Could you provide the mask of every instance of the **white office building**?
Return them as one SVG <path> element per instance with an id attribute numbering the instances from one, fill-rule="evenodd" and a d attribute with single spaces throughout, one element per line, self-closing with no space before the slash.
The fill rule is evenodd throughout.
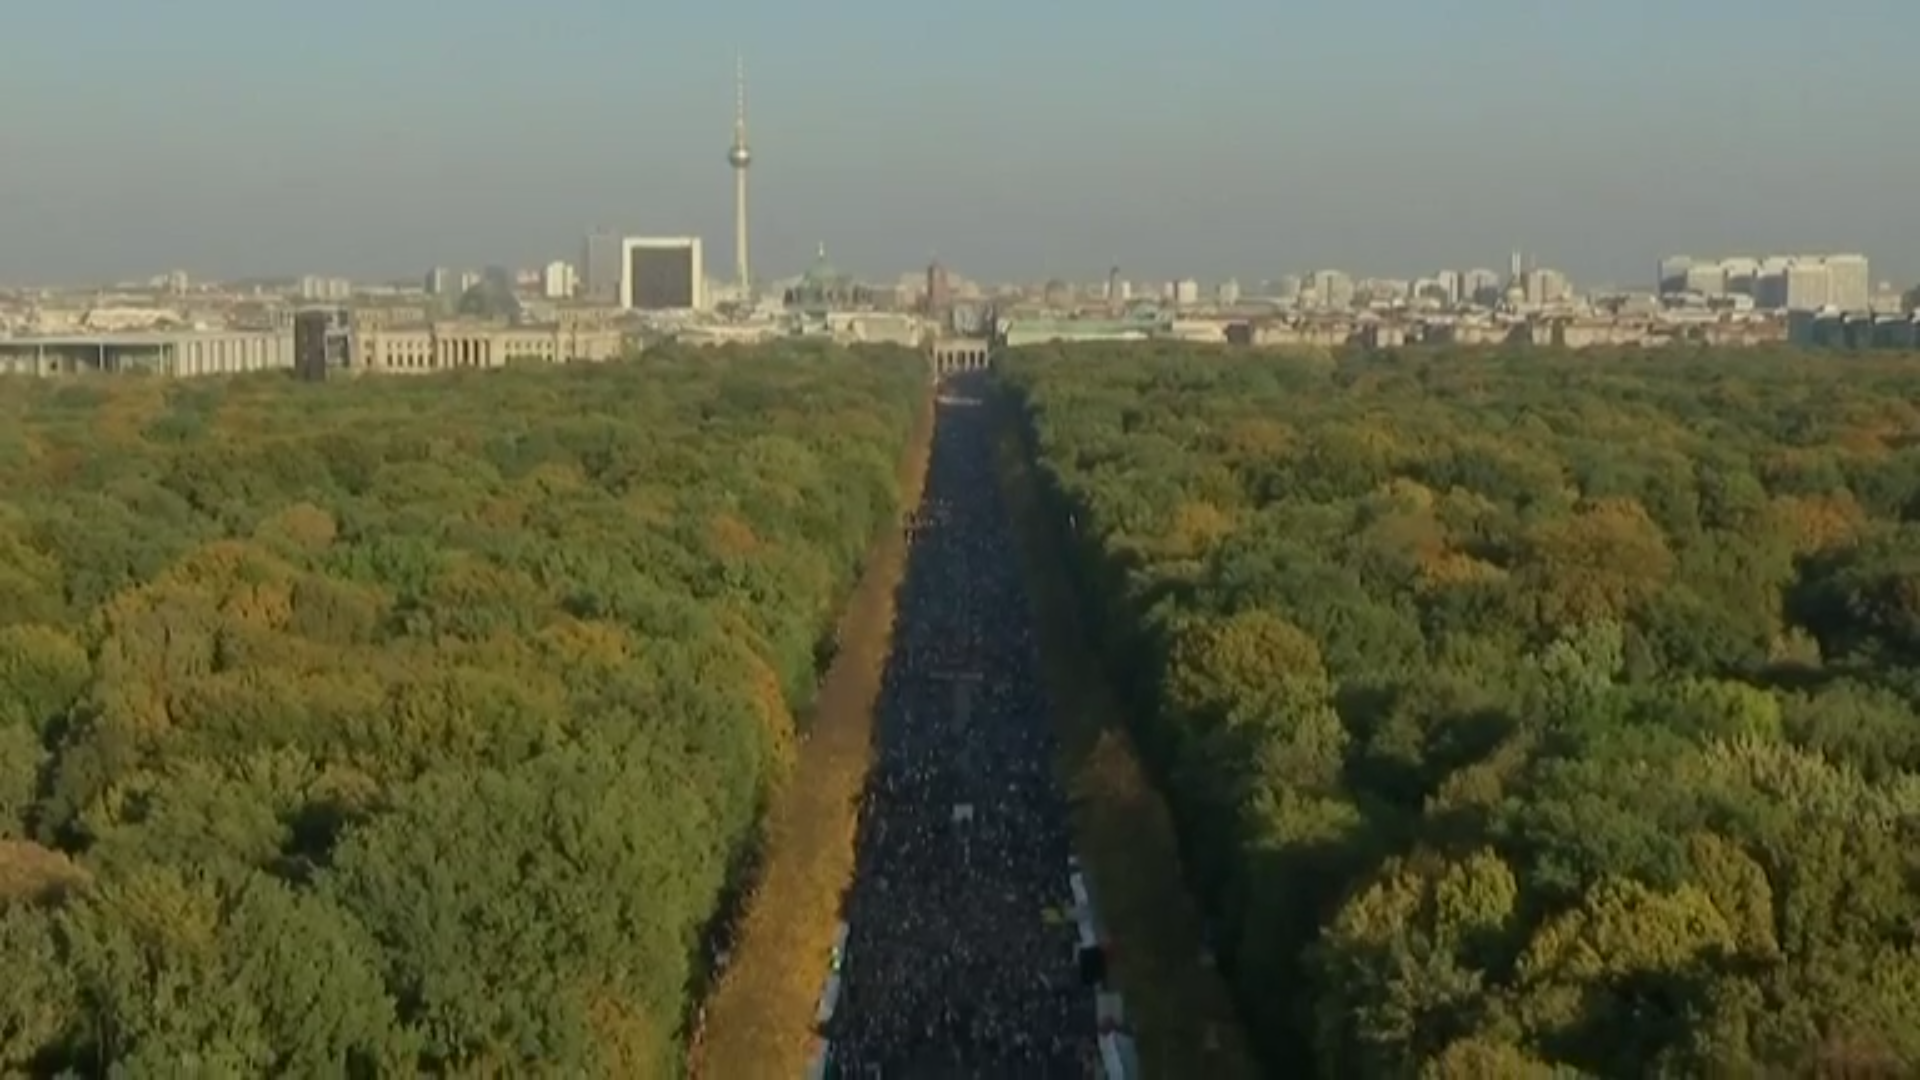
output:
<path id="1" fill-rule="evenodd" d="M 1681 277 L 1684 292 L 1710 298 L 1724 296 L 1728 290 L 1728 276 L 1724 262 L 1718 261 L 1693 263 L 1686 267 Z"/>
<path id="2" fill-rule="evenodd" d="M 576 273 L 572 265 L 563 261 L 555 261 L 548 264 L 542 272 L 542 292 L 546 299 L 564 299 L 573 296 L 577 286 Z"/>
<path id="3" fill-rule="evenodd" d="M 1322 270 L 1313 273 L 1311 286 L 1317 299 L 1318 306 L 1325 309 L 1344 310 L 1352 307 L 1355 293 L 1354 281 L 1348 274 L 1335 270 Z"/>
<path id="4" fill-rule="evenodd" d="M 1823 262 L 1829 273 L 1829 289 L 1828 304 L 1845 312 L 1865 312 L 1871 307 L 1874 291 L 1869 262 L 1866 256 L 1858 254 L 1839 254 L 1826 257 Z"/>
<path id="5" fill-rule="evenodd" d="M 1874 290 L 1868 258 L 1860 254 L 1776 255 L 1759 258 L 1737 257 L 1711 261 L 1690 260 L 1678 278 L 1662 278 L 1667 291 L 1683 291 L 1707 297 L 1751 296 L 1756 307 L 1789 311 L 1818 311 L 1829 307 L 1850 312 L 1867 311 L 1872 305 Z M 1662 263 L 1663 276 L 1674 269 L 1670 261 Z"/>

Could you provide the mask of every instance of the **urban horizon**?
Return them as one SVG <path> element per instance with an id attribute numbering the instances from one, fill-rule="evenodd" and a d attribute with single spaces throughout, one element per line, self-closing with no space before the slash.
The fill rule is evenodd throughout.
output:
<path id="1" fill-rule="evenodd" d="M 531 267 L 573 257 L 577 237 L 601 225 L 625 235 L 695 235 L 707 241 L 716 282 L 736 277 L 734 263 L 751 253 L 767 280 L 804 272 L 823 241 L 836 264 L 869 281 L 916 271 L 933 259 L 982 281 L 1092 280 L 1117 264 L 1132 281 L 1266 281 L 1334 266 L 1356 276 L 1412 276 L 1501 265 L 1507 251 L 1523 248 L 1587 284 L 1635 288 L 1671 253 L 1862 252 L 1890 283 L 1920 280 L 1920 227 L 1903 215 L 1899 161 L 1843 170 L 1763 153 L 1781 126 L 1859 98 L 1858 88 L 1831 82 L 1795 88 L 1792 109 L 1771 86 L 1744 85 L 1742 111 L 1694 98 L 1683 116 L 1595 86 L 1550 84 L 1555 109 L 1511 99 L 1474 121 L 1469 98 L 1442 114 L 1358 92 L 1311 110 L 1248 111 L 1265 72 L 1230 61 L 1180 87 L 1183 124 L 1129 96 L 1086 114 L 1052 93 L 1016 109 L 969 114 L 961 87 L 900 78 L 882 96 L 850 100 L 798 66 L 792 48 L 747 40 L 744 52 L 763 59 L 749 154 L 743 51 L 689 48 L 643 71 L 621 70 L 618 85 L 671 104 L 612 134 L 584 86 L 565 90 L 520 138 L 526 153 L 475 157 L 499 138 L 459 119 L 461 108 L 534 108 L 497 86 L 413 102 L 405 136 L 337 100 L 311 102 L 296 125 L 277 124 L 232 144 L 219 119 L 245 103 L 218 95 L 120 129 L 127 102 L 75 91 L 9 129 L 9 171 L 0 205 L 0 282 L 12 288 L 93 287 L 181 270 L 197 280 L 284 280 L 314 273 L 365 282 L 416 281 L 431 265 Z M 1561 43 L 1551 67 L 1605 66 L 1605 48 L 1639 43 L 1614 19 L 1566 13 L 1511 32 Z M 1409 55 L 1366 69 L 1438 93 L 1466 77 Z M 147 147 L 148 180 L 130 187 L 88 163 L 101 147 Z M 299 132 L 299 158 L 328 162 L 323 174 L 270 165 L 269 134 Z M 264 108 L 307 78 L 292 69 L 249 88 Z M 754 237 L 748 252 L 728 252 L 749 176 Z M 63 74 L 29 59 L 9 76 L 58 90 Z M 1663 43 L 1707 31 L 1669 19 Z M 1154 153 L 1120 152 L 1141 144 L 1119 131 L 1151 131 Z M 1851 76 L 1870 70 L 1874 57 L 1852 53 Z M 859 130 L 888 130 L 886 141 L 848 137 Z M 1083 71 L 1089 88 L 1114 77 Z M 1077 54 L 1049 55 L 1063 72 Z M 886 120 L 910 109 L 910 126 Z"/>

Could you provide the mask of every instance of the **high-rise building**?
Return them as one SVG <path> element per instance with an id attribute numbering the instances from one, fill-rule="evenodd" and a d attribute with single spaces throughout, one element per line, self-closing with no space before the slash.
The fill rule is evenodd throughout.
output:
<path id="1" fill-rule="evenodd" d="M 1344 272 L 1333 270 L 1323 270 L 1313 273 L 1311 285 L 1319 307 L 1335 310 L 1344 310 L 1351 307 L 1354 299 L 1355 287 L 1352 278 Z"/>
<path id="2" fill-rule="evenodd" d="M 702 243 L 699 237 L 672 238 L 625 238 L 622 243 L 619 303 L 621 307 L 641 311 L 697 311 L 705 308 Z"/>
<path id="3" fill-rule="evenodd" d="M 572 296 L 576 287 L 576 274 L 573 266 L 563 261 L 555 261 L 548 264 L 544 269 L 541 276 L 542 293 L 546 299 L 564 299 Z"/>
<path id="4" fill-rule="evenodd" d="M 1753 297 L 1762 268 L 1760 261 L 1750 257 L 1731 257 L 1720 261 L 1720 266 L 1724 275 L 1726 291 L 1730 294 Z"/>
<path id="5" fill-rule="evenodd" d="M 1845 312 L 1863 312 L 1872 307 L 1874 292 L 1867 257 L 1856 254 L 1827 255 L 1771 255 L 1760 258 L 1743 256 L 1706 260 L 1675 257 L 1661 261 L 1661 291 L 1666 294 L 1688 293 L 1708 298 L 1750 297 L 1757 308 L 1792 311 L 1818 311 L 1831 306 Z"/>
<path id="6" fill-rule="evenodd" d="M 1688 273 L 1696 261 L 1693 257 L 1682 255 L 1670 255 L 1662 258 L 1658 265 L 1656 280 L 1656 292 L 1663 295 L 1683 292 L 1687 289 L 1686 281 Z"/>
<path id="7" fill-rule="evenodd" d="M 945 267 L 936 260 L 930 263 L 926 272 L 926 295 L 925 302 L 927 315 L 934 320 L 944 323 L 951 311 L 953 298 L 949 276 Z"/>
<path id="8" fill-rule="evenodd" d="M 1719 261 L 1704 261 L 1690 264 L 1685 270 L 1681 278 L 1682 292 L 1710 298 L 1721 297 L 1727 292 L 1728 283 L 1725 265 Z"/>
<path id="9" fill-rule="evenodd" d="M 324 381 L 331 369 L 344 367 L 348 364 L 350 335 L 347 314 L 340 309 L 304 309 L 295 314 L 293 322 L 293 352 L 296 377 L 304 381 Z"/>
<path id="10" fill-rule="evenodd" d="M 1754 295 L 1757 306 L 1792 311 L 1816 311 L 1830 307 L 1846 312 L 1863 312 L 1871 307 L 1873 292 L 1869 263 L 1865 256 L 1854 254 L 1825 256 L 1802 256 L 1763 260 L 1759 267 Z"/>
<path id="11" fill-rule="evenodd" d="M 1822 260 L 1829 273 L 1829 295 L 1826 303 L 1844 312 L 1851 313 L 1868 311 L 1874 292 L 1870 272 L 1870 265 L 1866 256 L 1857 254 L 1829 255 Z"/>
<path id="12" fill-rule="evenodd" d="M 1831 304 L 1832 288 L 1832 274 L 1829 267 L 1817 261 L 1796 262 L 1784 272 L 1784 287 L 1780 306 L 1790 311 L 1816 311 Z"/>
<path id="13" fill-rule="evenodd" d="M 751 298 L 752 292 L 749 258 L 748 207 L 748 175 L 751 159 L 747 136 L 746 89 L 743 59 L 736 57 L 736 107 L 733 138 L 727 157 L 734 179 L 734 227 L 736 287 L 742 299 Z"/>
<path id="14" fill-rule="evenodd" d="M 583 289 L 586 296 L 605 303 L 615 302 L 620 295 L 622 278 L 625 272 L 623 238 L 616 233 L 603 229 L 597 229 L 587 235 L 584 241 L 580 269 L 584 278 Z"/>
<path id="15" fill-rule="evenodd" d="M 1537 306 L 1559 303 L 1567 299 L 1571 291 L 1570 284 L 1561 272 L 1548 268 L 1536 268 L 1524 273 L 1522 291 L 1526 303 Z"/>
<path id="16" fill-rule="evenodd" d="M 426 273 L 423 283 L 423 290 L 429 295 L 438 296 L 445 295 L 451 292 L 455 283 L 453 272 L 445 267 L 435 267 Z"/>

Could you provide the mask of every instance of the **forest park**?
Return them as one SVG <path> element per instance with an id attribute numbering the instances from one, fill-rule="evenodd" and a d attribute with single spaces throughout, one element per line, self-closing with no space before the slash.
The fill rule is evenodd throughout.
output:
<path id="1" fill-rule="evenodd" d="M 1920 406 L 1920 358 L 1730 351 L 1319 354 L 1294 358 L 1193 347 L 1054 346 L 1016 351 L 1003 375 L 1038 459 L 1067 563 L 1111 670 L 1135 704 L 1134 733 L 1176 812 L 1191 881 L 1209 912 L 1214 950 L 1275 1075 L 1468 1077 L 1920 1075 Z"/>
<path id="2" fill-rule="evenodd" d="M 666 1075 L 678 1072 L 690 1000 L 704 978 L 701 937 L 752 842 L 763 797 L 789 758 L 834 615 L 872 539 L 897 520 L 897 469 L 924 391 L 924 366 L 910 351 L 787 346 L 658 353 L 633 363 L 300 385 L 276 376 L 200 381 L 112 379 L 7 384 L 0 399 L 0 1057 L 0 1072 L 148 1075 Z"/>

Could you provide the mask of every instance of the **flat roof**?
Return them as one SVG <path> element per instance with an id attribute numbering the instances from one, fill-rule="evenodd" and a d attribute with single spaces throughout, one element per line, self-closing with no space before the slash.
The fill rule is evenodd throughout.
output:
<path id="1" fill-rule="evenodd" d="M 53 347 L 128 347 L 177 343 L 184 340 L 244 337 L 276 337 L 289 335 L 289 331 L 271 330 L 209 330 L 181 329 L 170 330 L 111 332 L 84 334 L 64 334 L 0 336 L 0 347 L 18 346 Z"/>
<path id="2" fill-rule="evenodd" d="M 1161 328 L 1165 325 L 1161 320 L 1116 319 L 1033 318 L 1016 316 L 1007 320 L 1011 329 L 1021 331 L 1034 331 L 1082 334 L 1107 334 L 1125 332 L 1146 332 Z"/>
<path id="3" fill-rule="evenodd" d="M 534 322 L 507 323 L 476 320 L 445 319 L 430 321 L 411 321 L 379 325 L 357 327 L 356 332 L 363 336 L 436 333 L 452 335 L 469 334 L 552 333 L 559 332 L 586 333 L 600 332 L 617 333 L 620 327 L 559 320 L 546 320 Z"/>

